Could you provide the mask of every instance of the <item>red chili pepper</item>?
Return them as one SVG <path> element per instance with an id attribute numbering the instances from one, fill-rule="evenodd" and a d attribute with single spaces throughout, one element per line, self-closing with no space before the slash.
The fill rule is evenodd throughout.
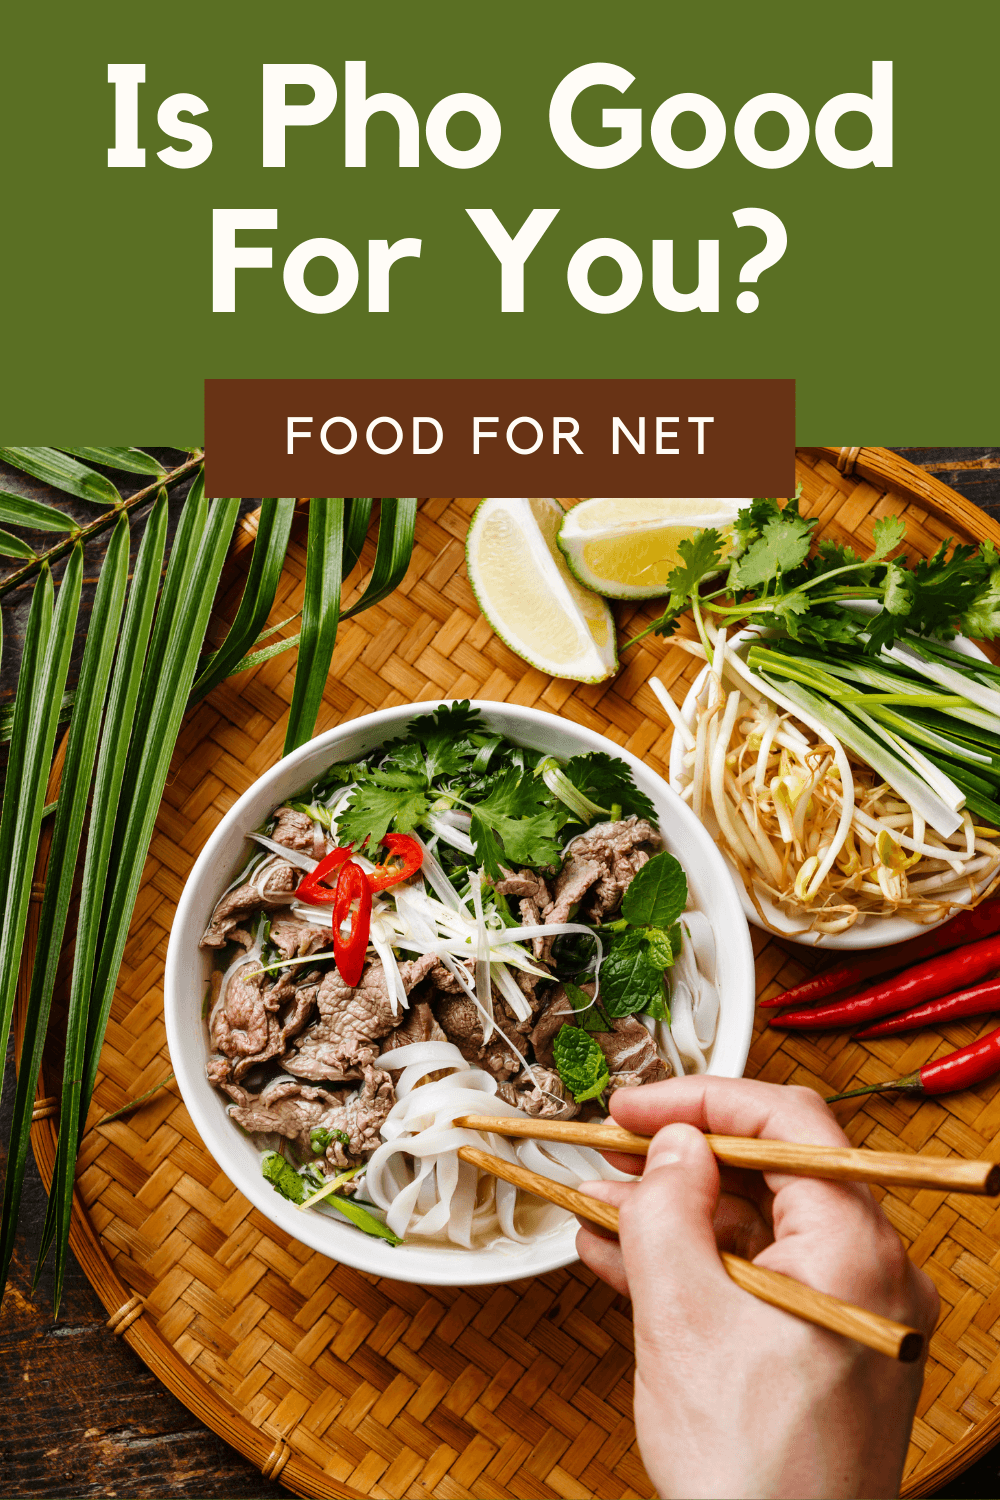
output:
<path id="1" fill-rule="evenodd" d="M 335 887 L 324 883 L 324 878 L 340 867 L 352 857 L 353 845 L 337 848 L 320 860 L 315 869 L 304 876 L 295 892 L 296 898 L 311 904 L 333 904 L 335 900 Z"/>
<path id="2" fill-rule="evenodd" d="M 1000 1011 L 1000 979 L 993 979 L 983 984 L 926 1003 L 913 1009 L 891 1017 L 855 1034 L 854 1040 L 866 1040 L 929 1026 L 943 1024 L 961 1019 Z"/>
<path id="3" fill-rule="evenodd" d="M 365 873 L 356 862 L 350 860 L 343 864 L 336 888 L 333 917 L 333 940 L 335 963 L 345 983 L 353 988 L 358 984 L 363 970 L 370 934 L 372 905 L 371 890 Z M 349 934 L 345 939 L 340 929 L 346 921 L 350 922 Z M 358 903 L 357 910 L 352 910 L 355 899 Z"/>
<path id="4" fill-rule="evenodd" d="M 906 1010 L 969 986 L 1000 967 L 1000 936 L 994 936 L 941 955 L 847 998 L 825 1006 L 792 1011 L 772 1019 L 769 1024 L 788 1029 L 827 1029 L 833 1027 L 853 1027 L 885 1015 Z"/>
<path id="5" fill-rule="evenodd" d="M 389 856 L 368 875 L 369 884 L 372 891 L 379 891 L 397 884 L 411 877 L 422 865 L 423 851 L 415 839 L 402 834 L 386 833 L 380 841 L 389 851 Z M 390 859 L 402 862 L 390 864 Z"/>
<path id="6" fill-rule="evenodd" d="M 877 1092 L 896 1091 L 918 1094 L 941 1094 L 972 1087 L 993 1077 L 1000 1071 L 1000 1027 L 986 1036 L 944 1057 L 927 1063 L 917 1071 L 901 1078 L 848 1091 L 829 1097 L 827 1103 Z"/>
<path id="7" fill-rule="evenodd" d="M 842 962 L 774 997 L 760 1002 L 761 1008 L 776 1008 L 813 1002 L 883 973 L 906 967 L 955 947 L 984 938 L 1000 931 L 1000 898 L 981 903 L 976 909 L 960 912 L 943 926 L 919 937 Z"/>

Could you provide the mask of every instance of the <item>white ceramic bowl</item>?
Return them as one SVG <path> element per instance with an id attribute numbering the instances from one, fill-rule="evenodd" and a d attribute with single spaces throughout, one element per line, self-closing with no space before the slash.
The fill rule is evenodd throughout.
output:
<path id="1" fill-rule="evenodd" d="M 206 1080 L 205 1067 L 210 1045 L 201 1010 L 212 959 L 197 946 L 217 901 L 249 856 L 245 831 L 257 827 L 280 802 L 317 778 L 332 762 L 356 758 L 400 732 L 414 716 L 435 706 L 431 703 L 401 706 L 355 719 L 312 740 L 264 774 L 230 810 L 203 848 L 182 893 L 171 933 L 165 972 L 165 1019 L 172 1064 L 182 1096 L 202 1141 L 236 1187 L 279 1228 L 333 1259 L 377 1275 L 428 1285 L 487 1284 L 517 1279 L 565 1266 L 575 1260 L 575 1225 L 570 1223 L 543 1241 L 474 1251 L 415 1243 L 396 1247 L 321 1215 L 301 1211 L 278 1195 L 261 1176 L 259 1153 L 227 1116 L 225 1098 Z M 487 726 L 522 744 L 566 758 L 587 751 L 603 751 L 626 760 L 640 788 L 653 800 L 665 844 L 683 864 L 695 902 L 708 916 L 717 935 L 721 1015 L 708 1071 L 732 1078 L 742 1076 L 751 1039 L 755 997 L 753 952 L 735 885 L 709 834 L 663 780 L 635 757 L 602 736 L 565 719 L 526 707 L 477 701 Z"/>
<path id="2" fill-rule="evenodd" d="M 894 945 L 929 931 L 951 919 L 945 918 L 938 922 L 918 925 L 902 917 L 879 919 L 861 918 L 843 933 L 817 934 L 800 921 L 783 911 L 759 889 L 758 900 L 771 928 L 789 940 L 815 948 L 849 950 L 857 950 Z M 680 735 L 675 734 L 672 741 L 669 762 L 669 782 L 674 791 L 682 788 L 684 747 Z M 742 908 L 749 921 L 763 930 L 767 930 L 729 859 L 725 857 L 726 864 L 737 887 Z M 704 684 L 709 669 L 707 665 L 697 676 L 680 709 L 686 722 L 693 727 L 696 713 L 696 700 Z M 985 654 L 970 640 L 959 635 L 951 643 L 953 648 L 972 658 L 987 661 Z M 733 636 L 730 646 L 738 646 L 767 633 L 762 631 L 745 630 Z M 706 811 L 705 824 L 714 840 L 719 833 L 714 815 Z M 853 606 L 861 611 L 863 606 L 859 603 Z"/>

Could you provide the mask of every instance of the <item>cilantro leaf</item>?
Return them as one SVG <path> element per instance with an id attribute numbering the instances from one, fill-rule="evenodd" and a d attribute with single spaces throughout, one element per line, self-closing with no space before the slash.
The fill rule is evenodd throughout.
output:
<path id="1" fill-rule="evenodd" d="M 557 1070 L 562 1081 L 578 1104 L 602 1094 L 610 1082 L 607 1060 L 597 1043 L 582 1029 L 564 1024 L 554 1039 L 553 1050 Z"/>
<path id="2" fill-rule="evenodd" d="M 884 583 L 883 608 L 891 615 L 904 616 L 909 614 L 912 606 L 913 594 L 910 581 L 911 576 L 899 562 L 890 562 L 887 567 Z"/>
<path id="3" fill-rule="evenodd" d="M 664 851 L 650 858 L 639 870 L 627 888 L 622 903 L 622 914 L 632 924 L 664 929 L 671 927 L 682 913 L 687 903 L 688 891 L 686 876 L 680 864 L 672 854 Z"/>
<path id="4" fill-rule="evenodd" d="M 560 825 L 560 814 L 552 809 L 547 788 L 538 780 L 511 769 L 495 779 L 489 795 L 475 805 L 470 833 L 477 847 L 477 855 L 493 879 L 501 878 L 487 863 L 484 853 L 496 857 L 494 849 L 480 849 L 482 829 L 487 827 L 502 840 L 504 852 L 508 860 L 520 865 L 547 866 L 559 863 L 560 847 L 555 836 Z"/>
<path id="5" fill-rule="evenodd" d="M 808 555 L 815 521 L 801 517 L 790 505 L 776 517 L 767 522 L 759 539 L 752 544 L 739 560 L 731 577 L 733 584 L 743 588 L 758 587 L 782 574 L 787 574 L 802 564 Z"/>
<path id="6" fill-rule="evenodd" d="M 755 498 L 749 506 L 739 511 L 732 531 L 734 552 L 737 557 L 741 556 L 760 536 L 766 524 L 771 520 L 780 517 L 782 512 L 775 499 L 769 498 Z"/>
<path id="7" fill-rule="evenodd" d="M 471 709 L 469 699 L 457 702 L 441 704 L 431 712 L 420 716 L 411 721 L 407 730 L 407 736 L 425 744 L 430 738 L 439 739 L 444 737 L 453 741 L 466 739 L 472 734 L 484 729 L 479 711 Z"/>
<path id="8" fill-rule="evenodd" d="M 724 544 L 723 534 L 715 528 L 705 528 L 695 532 L 692 538 L 680 540 L 677 549 L 682 562 L 668 574 L 667 585 L 672 598 L 685 599 L 695 591 L 703 578 L 718 569 Z"/>
<path id="9" fill-rule="evenodd" d="M 870 561 L 878 561 L 884 559 L 904 540 L 906 531 L 905 523 L 900 516 L 886 516 L 876 521 L 873 528 L 873 551 Z"/>
<path id="10" fill-rule="evenodd" d="M 609 811 L 615 802 L 621 807 L 623 816 L 634 815 L 656 821 L 656 810 L 649 798 L 636 787 L 630 770 L 625 762 L 604 752 L 591 752 L 571 757 L 562 768 L 563 773 L 574 786 L 591 800 Z"/>
<path id="11" fill-rule="evenodd" d="M 407 770 L 380 769 L 369 770 L 367 780 L 380 787 L 414 789 L 425 789 L 427 778 L 421 773 Z"/>
<path id="12" fill-rule="evenodd" d="M 426 770 L 423 749 L 421 744 L 400 739 L 386 743 L 382 748 L 382 758 L 380 768 L 383 774 L 393 771 L 399 773 L 408 774 L 417 778 L 426 779 Z"/>
<path id="13" fill-rule="evenodd" d="M 961 616 L 961 630 L 972 638 L 993 639 L 1000 631 L 1000 566 L 994 565 L 988 577 L 968 604 Z M 986 553 L 986 543 L 981 552 Z M 997 556 L 993 553 L 994 562 Z"/>
<path id="14" fill-rule="evenodd" d="M 422 791 L 405 788 L 382 787 L 367 779 L 360 782 L 356 791 L 338 819 L 338 836 L 342 842 L 352 842 L 358 850 L 370 841 L 373 846 L 379 843 L 391 826 L 399 833 L 409 833 L 426 815 L 429 807 L 428 798 Z"/>
<path id="15" fill-rule="evenodd" d="M 504 853 L 502 846 L 489 823 L 479 817 L 475 810 L 472 814 L 469 833 L 476 850 L 476 857 L 479 864 L 490 879 L 496 881 L 503 879 L 501 863 Z"/>
<path id="16" fill-rule="evenodd" d="M 617 941 L 600 968 L 600 997 L 608 1016 L 614 1019 L 649 1010 L 663 990 L 662 968 L 650 961 L 648 940 L 645 931 L 630 931 Z"/>
<path id="17" fill-rule="evenodd" d="M 298 1204 L 304 1200 L 310 1190 L 309 1185 L 290 1164 L 277 1152 L 271 1151 L 264 1154 L 262 1161 L 262 1173 L 264 1177 L 278 1193 L 289 1201 Z"/>

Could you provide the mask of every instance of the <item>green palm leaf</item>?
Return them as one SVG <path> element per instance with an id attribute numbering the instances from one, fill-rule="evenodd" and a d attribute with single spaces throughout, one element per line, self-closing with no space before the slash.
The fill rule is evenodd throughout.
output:
<path id="1" fill-rule="evenodd" d="M 288 650 L 296 648 L 300 642 L 300 633 L 296 633 L 248 655 L 234 666 L 230 675 L 235 675 L 239 673 L 261 665 Z"/>
<path id="2" fill-rule="evenodd" d="M 354 498 L 345 501 L 345 524 L 342 573 L 346 579 L 359 559 L 367 533 L 373 501 L 369 498 Z"/>
<path id="3" fill-rule="evenodd" d="M 87 1023 L 86 1051 L 77 1113 L 64 1097 L 60 1132 L 68 1135 L 85 1121 L 97 1073 L 99 1058 L 135 901 L 173 751 L 193 681 L 214 598 L 238 512 L 238 499 L 213 501 L 206 509 L 200 481 L 187 499 L 170 560 L 137 712 L 135 737 L 130 748 L 109 863 L 108 884 Z M 54 1296 L 58 1307 L 65 1272 L 76 1143 L 67 1138 L 56 1223 Z M 164 633 L 159 630 L 173 570 L 176 584 Z M 184 526 L 183 517 L 190 509 L 196 523 Z M 155 649 L 159 637 L 163 642 L 162 654 Z M 149 705 L 148 716 L 141 712 L 143 702 Z"/>
<path id="4" fill-rule="evenodd" d="M 0 744 L 10 741 L 15 711 L 14 707 L 8 705 L 0 709 Z M 64 692 L 60 705 L 58 722 L 61 724 L 69 721 L 75 697 L 75 688 Z"/>
<path id="5" fill-rule="evenodd" d="M 140 449 L 133 447 L 74 447 L 67 445 L 60 445 L 60 451 L 96 463 L 122 471 L 150 475 L 160 475 L 166 472 L 157 459 Z"/>
<path id="6" fill-rule="evenodd" d="M 344 499 L 314 499 L 310 501 L 305 582 L 299 653 L 284 747 L 285 755 L 312 736 L 333 654 L 339 621 L 344 535 Z"/>
<path id="7" fill-rule="evenodd" d="M 33 529 L 60 532 L 70 532 L 77 529 L 75 520 L 55 507 L 4 491 L 0 491 L 0 522 L 18 525 Z"/>
<path id="8" fill-rule="evenodd" d="M 48 447 L 0 447 L 0 459 L 53 487 L 81 499 L 104 505 L 117 505 L 121 503 L 119 492 L 108 479 L 56 449 Z"/>
<path id="9" fill-rule="evenodd" d="M 343 613 L 342 618 L 350 618 L 364 611 L 394 591 L 405 575 L 412 556 L 417 506 L 416 498 L 398 499 L 381 499 L 379 531 L 375 562 L 368 585 L 360 599 Z"/>
<path id="10" fill-rule="evenodd" d="M 28 1150 L 33 1104 L 66 922 L 101 722 L 127 584 L 129 561 L 129 525 L 123 514 L 116 523 L 96 591 L 78 683 L 82 711 L 76 715 L 70 729 L 51 844 L 45 893 L 38 925 L 35 960 L 26 1011 L 24 1039 L 17 1079 L 0 1230 L 0 1286 L 5 1285 L 13 1244 Z"/>
<path id="11" fill-rule="evenodd" d="M 33 558 L 37 555 L 29 545 L 0 527 L 0 555 L 29 559 Z"/>
<path id="12" fill-rule="evenodd" d="M 283 567 L 296 501 L 292 499 L 271 499 L 262 500 L 252 558 L 239 608 L 221 648 L 207 660 L 192 689 L 192 701 L 197 702 L 234 671 L 239 663 L 258 638 L 273 605 Z"/>
<path id="13" fill-rule="evenodd" d="M 17 747 L 19 762 L 17 780 L 7 779 L 1 823 L 12 821 L 11 833 L 0 827 L 0 856 L 4 867 L 3 922 L 0 931 L 0 1057 L 6 1053 L 48 776 L 51 764 L 60 702 L 68 668 L 82 585 L 82 546 L 74 547 L 61 583 L 58 600 L 53 611 L 51 574 L 45 569 L 33 596 L 31 614 L 35 616 L 36 643 L 32 654 L 39 670 L 20 674 L 11 757 Z M 25 714 L 19 715 L 23 697 Z"/>
<path id="14" fill-rule="evenodd" d="M 59 1223 L 67 1225 L 71 1206 L 78 1125 L 79 1099 L 86 1051 L 87 1023 L 109 862 L 127 756 L 136 717 L 137 702 L 159 587 L 166 540 L 168 509 L 166 493 L 161 491 L 149 516 L 135 566 L 112 677 L 98 758 L 82 879 L 70 995 L 58 1149 L 39 1257 L 40 1267 Z"/>

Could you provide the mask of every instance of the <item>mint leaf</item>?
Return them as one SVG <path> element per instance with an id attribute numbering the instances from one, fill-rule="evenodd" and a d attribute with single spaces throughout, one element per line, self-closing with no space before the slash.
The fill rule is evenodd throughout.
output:
<path id="1" fill-rule="evenodd" d="M 421 791 L 407 788 L 382 787 L 369 780 L 363 780 L 359 785 L 344 811 L 338 816 L 338 837 L 342 843 L 351 843 L 360 850 L 369 840 L 373 846 L 378 844 L 391 826 L 399 833 L 409 833 L 426 816 L 429 805 L 427 796 Z"/>
<path id="2" fill-rule="evenodd" d="M 873 528 L 873 552 L 870 560 L 875 561 L 885 558 L 904 540 L 906 531 L 905 523 L 900 516 L 887 516 L 876 521 Z"/>
<path id="3" fill-rule="evenodd" d="M 669 1005 L 667 1003 L 665 989 L 661 986 L 660 991 L 644 1013 L 655 1020 L 665 1020 L 669 1025 L 671 1017 Z"/>
<path id="4" fill-rule="evenodd" d="M 668 931 L 654 927 L 646 929 L 646 961 L 653 967 L 662 971 L 672 966 L 681 943 L 680 926 L 676 924 Z"/>
<path id="5" fill-rule="evenodd" d="M 649 941 L 644 931 L 631 931 L 619 940 L 601 966 L 600 977 L 600 998 L 607 1015 L 613 1019 L 649 1010 L 663 991 L 662 969 L 649 960 Z"/>
<path id="6" fill-rule="evenodd" d="M 561 1079 L 578 1104 L 602 1094 L 610 1082 L 607 1061 L 601 1049 L 585 1031 L 577 1027 L 563 1025 L 553 1041 L 553 1051 L 557 1070 Z"/>
<path id="7" fill-rule="evenodd" d="M 687 881 L 683 869 L 673 855 L 665 851 L 652 857 L 637 873 L 626 890 L 622 903 L 622 914 L 630 923 L 665 929 L 671 927 L 685 909 L 688 895 Z"/>
<path id="8" fill-rule="evenodd" d="M 264 1154 L 262 1161 L 262 1175 L 281 1196 L 294 1203 L 300 1204 L 310 1190 L 308 1185 L 293 1167 L 279 1153 L 272 1151 Z"/>
<path id="9" fill-rule="evenodd" d="M 571 981 L 565 979 L 562 986 L 577 1014 L 580 1026 L 588 1032 L 607 1031 L 611 1029 L 609 1019 L 604 1013 L 599 1003 L 595 1002 L 582 988 Z"/>
<path id="10" fill-rule="evenodd" d="M 604 752 L 591 752 L 572 757 L 562 768 L 563 773 L 572 784 L 588 798 L 609 811 L 614 803 L 620 804 L 623 816 L 634 815 L 656 821 L 656 810 L 649 798 L 636 787 L 630 769 L 625 762 Z"/>

